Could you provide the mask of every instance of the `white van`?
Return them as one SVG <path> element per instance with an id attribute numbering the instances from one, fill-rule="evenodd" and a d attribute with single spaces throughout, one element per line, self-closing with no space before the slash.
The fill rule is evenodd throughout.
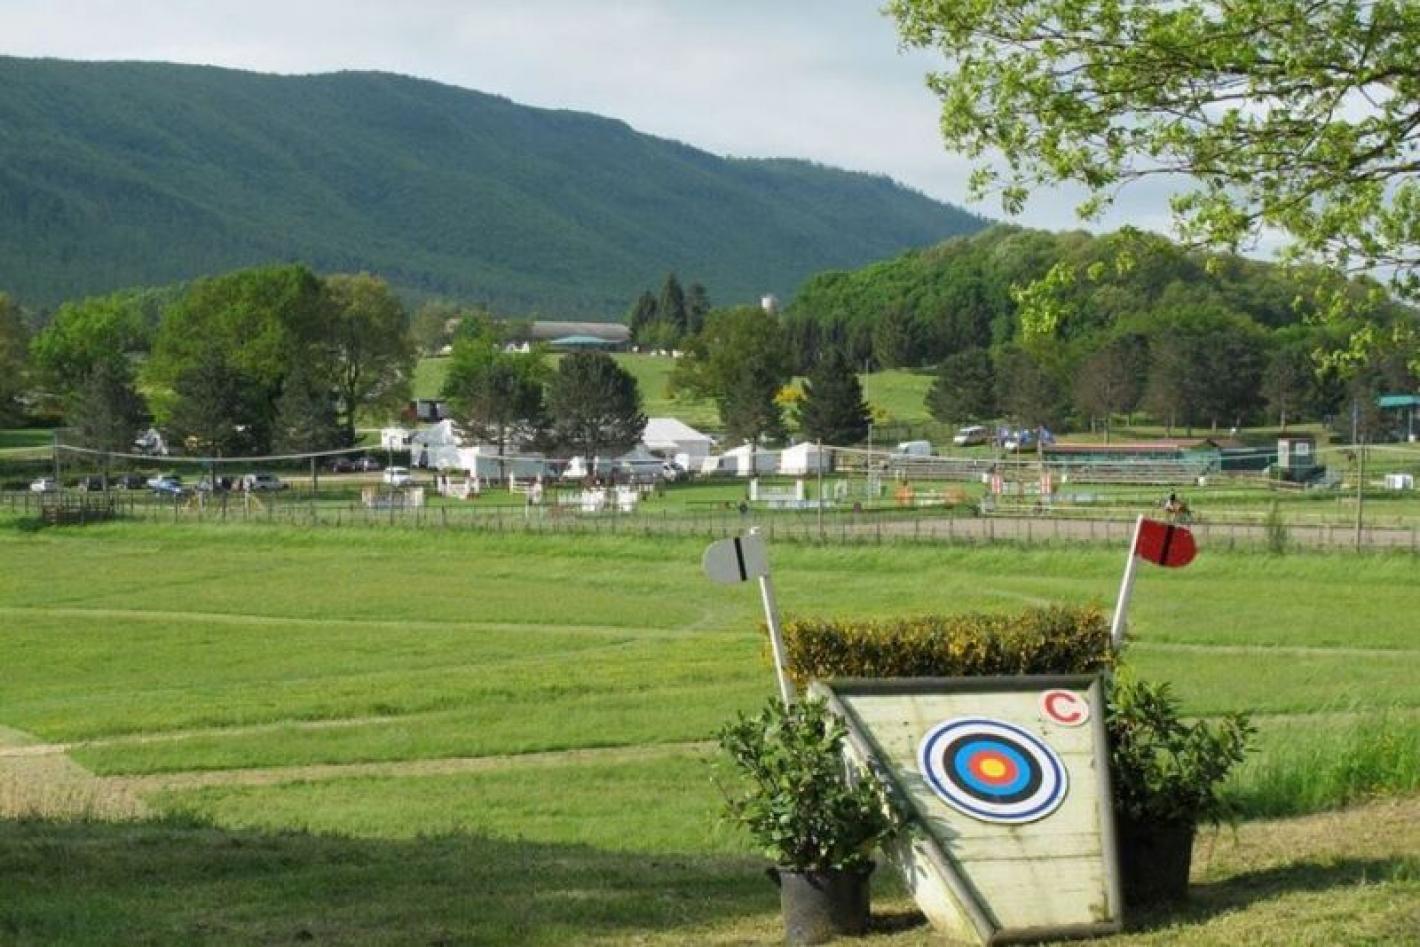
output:
<path id="1" fill-rule="evenodd" d="M 960 428 L 953 438 L 953 445 L 961 447 L 983 444 L 987 443 L 988 437 L 988 431 L 984 426 L 973 425 Z"/>
<path id="2" fill-rule="evenodd" d="M 895 455 L 911 457 L 931 457 L 933 452 L 931 442 L 924 440 L 913 440 L 899 443 L 894 451 Z"/>

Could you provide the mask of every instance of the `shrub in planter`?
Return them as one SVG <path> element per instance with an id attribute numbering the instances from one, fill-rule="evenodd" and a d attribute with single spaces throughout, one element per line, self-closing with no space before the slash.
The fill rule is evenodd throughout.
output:
<path id="1" fill-rule="evenodd" d="M 1091 673 L 1111 669 L 1115 662 L 1108 621 L 1099 607 L 1049 606 L 1008 613 L 970 613 L 919 616 L 881 620 L 793 618 L 783 626 L 788 672 L 801 687 L 814 678 L 852 677 L 879 678 Z"/>
<path id="2" fill-rule="evenodd" d="M 873 869 L 872 850 L 897 827 L 877 783 L 870 778 L 854 779 L 847 770 L 842 752 L 846 729 L 821 701 L 807 700 L 786 709 L 777 699 L 752 718 L 742 715 L 719 731 L 718 738 L 738 775 L 733 785 L 724 785 L 728 818 L 747 828 L 762 851 L 775 863 L 769 874 L 779 883 L 788 940 L 791 944 L 820 944 L 836 935 L 864 933 L 869 913 L 868 877 Z"/>
<path id="3" fill-rule="evenodd" d="M 1168 684 L 1143 682 L 1123 673 L 1110 686 L 1106 719 L 1111 748 L 1111 775 L 1125 904 L 1136 906 L 1186 898 L 1193 839 L 1199 822 L 1217 823 L 1234 815 L 1220 789 L 1232 769 L 1244 759 L 1255 731 L 1246 714 L 1230 714 L 1214 722 L 1183 723 Z"/>

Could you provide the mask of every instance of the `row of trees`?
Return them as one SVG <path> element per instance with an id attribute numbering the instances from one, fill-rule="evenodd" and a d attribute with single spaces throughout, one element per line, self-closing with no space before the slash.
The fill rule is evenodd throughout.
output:
<path id="1" fill-rule="evenodd" d="M 484 319 L 467 320 L 458 332 L 442 392 L 462 428 L 474 438 L 497 446 L 501 455 L 527 448 L 552 451 L 589 458 L 623 453 L 639 443 L 647 422 L 637 380 L 605 353 L 588 352 L 565 355 L 553 370 L 544 352 L 536 347 L 526 352 L 510 350 L 499 326 Z"/>
<path id="2" fill-rule="evenodd" d="M 672 350 L 680 348 L 686 338 L 699 334 L 712 307 L 705 286 L 694 282 L 688 289 L 683 289 L 675 273 L 668 273 L 658 296 L 647 290 L 643 291 L 628 311 L 626 320 L 634 342 L 640 347 L 653 350 Z"/>
<path id="3" fill-rule="evenodd" d="M 156 314 L 141 294 L 123 293 L 66 303 L 28 343 L 25 383 L 33 398 L 58 404 L 79 443 L 106 451 L 130 450 L 136 430 L 153 418 L 174 440 L 201 452 L 225 455 L 323 450 L 353 443 L 357 418 L 365 411 L 396 410 L 408 396 L 415 360 L 408 315 L 384 281 L 366 274 L 319 277 L 302 265 L 250 269 L 198 281 L 174 293 Z M 0 305 L 0 323 L 8 318 Z"/>

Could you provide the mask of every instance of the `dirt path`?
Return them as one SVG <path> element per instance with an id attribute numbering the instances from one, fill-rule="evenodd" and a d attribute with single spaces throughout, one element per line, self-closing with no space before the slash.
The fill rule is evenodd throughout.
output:
<path id="1" fill-rule="evenodd" d="M 98 777 L 66 755 L 51 753 L 17 753 L 0 754 L 0 818 L 43 817 L 85 817 L 105 819 L 129 819 L 145 815 L 149 810 L 138 796 L 126 787 Z M 0 751 L 22 750 L 41 745 L 28 733 L 0 726 Z"/>
<path id="2" fill-rule="evenodd" d="M 140 797 L 151 792 L 212 786 L 257 786 L 358 777 L 405 776 L 430 776 L 564 765 L 629 762 L 708 751 L 715 745 L 709 742 L 683 742 L 651 745 L 594 748 L 509 755 L 360 763 L 322 764 L 255 769 L 196 771 L 138 776 L 104 777 L 101 781 L 119 791 Z"/>

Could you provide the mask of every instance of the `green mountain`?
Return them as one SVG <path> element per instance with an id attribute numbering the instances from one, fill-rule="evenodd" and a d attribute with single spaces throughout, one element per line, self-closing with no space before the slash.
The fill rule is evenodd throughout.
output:
<path id="1" fill-rule="evenodd" d="M 397 75 L 357 72 L 291 77 L 171 64 L 77 62 L 0 58 L 0 289 L 33 306 L 134 285 L 164 284 L 263 262 L 301 260 L 322 271 L 373 271 L 408 293 L 481 301 L 500 310 L 600 317 L 620 315 L 638 291 L 672 270 L 706 285 L 715 303 L 745 302 L 768 290 L 787 296 L 810 273 L 852 266 L 983 226 L 982 220 L 877 176 L 844 172 L 800 161 L 724 159 L 679 143 L 638 133 L 622 122 L 583 113 L 531 108 L 497 97 Z"/>

